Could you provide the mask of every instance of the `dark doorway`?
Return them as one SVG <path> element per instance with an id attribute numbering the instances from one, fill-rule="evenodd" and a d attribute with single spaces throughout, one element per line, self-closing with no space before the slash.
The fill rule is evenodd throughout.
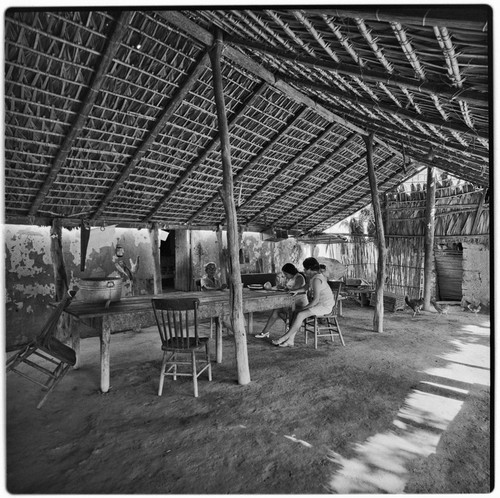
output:
<path id="1" fill-rule="evenodd" d="M 163 291 L 168 290 L 173 290 L 175 286 L 175 230 L 170 230 L 167 239 L 161 242 L 160 247 L 160 262 L 161 266 L 162 288 Z"/>
<path id="2" fill-rule="evenodd" d="M 459 301 L 462 299 L 463 261 L 463 250 L 461 244 L 454 244 L 449 247 L 444 248 L 435 251 L 435 259 L 437 275 L 437 281 L 439 292 L 439 299 L 445 301 Z"/>

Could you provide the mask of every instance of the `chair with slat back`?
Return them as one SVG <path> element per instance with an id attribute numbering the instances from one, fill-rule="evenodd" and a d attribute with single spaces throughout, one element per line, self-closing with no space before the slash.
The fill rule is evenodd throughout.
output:
<path id="1" fill-rule="evenodd" d="M 344 299 L 342 295 L 342 288 L 344 283 L 341 281 L 328 281 L 328 284 L 332 290 L 332 291 L 334 295 L 335 303 L 335 307 L 338 316 L 343 316 L 342 313 L 342 302 Z"/>
<path id="2" fill-rule="evenodd" d="M 162 344 L 163 356 L 161 368 L 158 395 L 162 395 L 165 376 L 171 376 L 175 381 L 179 375 L 192 377 L 193 382 L 194 396 L 198 398 L 198 378 L 203 372 L 207 371 L 209 381 L 212 380 L 209 343 L 209 338 L 199 337 L 198 330 L 198 312 L 199 300 L 195 298 L 184 298 L 180 299 L 170 298 L 158 298 L 151 300 Z"/>
<path id="3" fill-rule="evenodd" d="M 69 291 L 54 310 L 41 332 L 37 337 L 8 359 L 6 368 L 7 372 L 13 372 L 42 387 L 42 391 L 47 391 L 36 407 L 41 408 L 49 395 L 66 374 L 70 368 L 76 364 L 76 354 L 74 350 L 61 342 L 53 336 L 62 313 L 68 307 L 77 291 Z"/>
<path id="4" fill-rule="evenodd" d="M 342 282 L 328 282 L 332 290 L 334 297 L 334 305 L 330 314 L 322 316 L 312 316 L 305 319 L 303 323 L 306 345 L 308 338 L 308 333 L 314 333 L 314 338 L 315 350 L 318 346 L 318 337 L 331 337 L 333 343 L 334 341 L 334 334 L 338 335 L 343 346 L 346 346 L 343 337 L 337 318 L 337 307 L 339 303 L 339 299 L 342 286 Z"/>

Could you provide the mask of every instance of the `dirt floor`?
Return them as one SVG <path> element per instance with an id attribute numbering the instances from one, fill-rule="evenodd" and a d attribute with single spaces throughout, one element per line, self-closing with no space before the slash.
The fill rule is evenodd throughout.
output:
<path id="1" fill-rule="evenodd" d="M 11 373 L 6 379 L 6 488 L 15 494 L 110 494 L 338 494 L 365 493 L 490 493 L 492 479 L 490 437 L 490 315 L 483 311 L 477 316 L 454 305 L 448 316 L 425 312 L 413 318 L 411 310 L 384 313 L 384 334 L 372 332 L 374 308 L 362 308 L 349 300 L 339 320 L 347 346 L 322 340 L 317 350 L 299 334 L 294 348 L 276 348 L 267 339 L 247 338 L 251 383 L 241 387 L 237 382 L 233 338 L 224 335 L 224 363 L 213 365 L 213 382 L 200 378 L 200 398 L 193 398 L 191 380 L 166 381 L 163 397 L 156 396 L 161 355 L 157 330 L 150 328 L 113 335 L 111 343 L 111 392 L 99 393 L 99 339 L 82 339 L 82 367 L 69 373 L 40 410 L 35 409 L 40 395 L 38 387 Z M 255 318 L 255 334 L 261 330 L 266 317 L 264 313 Z M 283 323 L 275 325 L 274 339 L 283 332 Z"/>

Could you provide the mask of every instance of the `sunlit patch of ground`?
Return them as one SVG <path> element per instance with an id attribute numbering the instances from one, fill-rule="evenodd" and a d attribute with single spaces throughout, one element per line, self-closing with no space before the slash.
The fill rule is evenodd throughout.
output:
<path id="1" fill-rule="evenodd" d="M 449 362 L 444 367 L 430 368 L 424 372 L 429 378 L 419 383 L 419 388 L 412 391 L 408 396 L 394 421 L 394 429 L 368 438 L 365 443 L 355 446 L 356 456 L 352 458 L 346 458 L 335 452 L 331 452 L 331 459 L 340 466 L 329 482 L 330 491 L 341 494 L 364 493 L 403 493 L 409 476 L 408 468 L 411 462 L 417 459 L 429 456 L 434 453 L 443 434 L 460 411 L 471 386 L 477 384 L 490 387 L 490 347 L 478 343 L 479 338 L 490 335 L 490 322 L 478 320 L 478 324 L 469 324 L 461 327 L 460 332 L 466 339 L 450 341 L 451 352 L 438 356 Z"/>

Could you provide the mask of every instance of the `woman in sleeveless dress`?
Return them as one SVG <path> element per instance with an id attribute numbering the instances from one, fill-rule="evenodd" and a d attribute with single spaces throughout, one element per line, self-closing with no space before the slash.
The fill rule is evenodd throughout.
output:
<path id="1" fill-rule="evenodd" d="M 303 263 L 305 275 L 309 281 L 310 296 L 310 300 L 308 304 L 297 312 L 294 320 L 288 332 L 278 339 L 272 342 L 274 345 L 282 347 L 290 347 L 294 345 L 294 339 L 296 334 L 300 329 L 305 318 L 312 316 L 322 316 L 330 313 L 335 303 L 333 293 L 329 285 L 325 276 L 321 273 L 319 262 L 314 258 L 306 258 Z"/>

